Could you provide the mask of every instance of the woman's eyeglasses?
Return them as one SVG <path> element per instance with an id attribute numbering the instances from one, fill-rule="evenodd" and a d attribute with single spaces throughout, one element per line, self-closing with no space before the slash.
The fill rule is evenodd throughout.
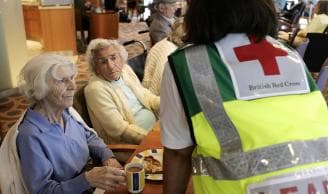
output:
<path id="1" fill-rule="evenodd" d="M 106 64 L 110 61 L 114 62 L 116 61 L 118 56 L 116 55 L 118 54 L 111 54 L 113 55 L 109 55 L 106 57 L 102 57 L 96 58 L 96 63 L 102 65 L 102 64 Z"/>

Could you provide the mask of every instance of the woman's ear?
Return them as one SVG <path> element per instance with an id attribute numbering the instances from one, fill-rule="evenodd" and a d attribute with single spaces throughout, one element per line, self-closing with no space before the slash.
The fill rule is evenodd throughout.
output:
<path id="1" fill-rule="evenodd" d="M 163 13 L 162 12 L 164 11 L 165 5 L 163 3 L 159 3 L 158 8 L 159 12 Z"/>

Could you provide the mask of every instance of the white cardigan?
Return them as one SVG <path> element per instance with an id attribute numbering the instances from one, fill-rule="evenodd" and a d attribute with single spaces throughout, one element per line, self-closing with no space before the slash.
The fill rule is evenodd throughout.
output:
<path id="1" fill-rule="evenodd" d="M 149 132 L 136 124 L 134 116 L 128 104 L 128 101 L 121 87 L 121 86 L 105 80 L 95 75 L 93 75 L 89 81 L 88 85 L 84 88 L 84 93 L 88 110 L 93 127 L 98 133 L 100 137 L 104 140 L 106 144 L 126 143 L 135 144 L 139 144 L 144 137 Z M 147 89 L 142 86 L 138 78 L 129 65 L 123 65 L 121 76 L 125 83 L 133 92 L 144 107 L 157 115 L 160 103 L 160 97 L 156 96 Z"/>
<path id="2" fill-rule="evenodd" d="M 2 194 L 27 194 L 29 193 L 24 183 L 21 172 L 20 162 L 17 151 L 16 142 L 17 137 L 18 133 L 18 128 L 23 119 L 25 115 L 25 111 L 18 120 L 10 129 L 7 133 L 0 148 L 0 164 L 1 168 L 0 175 L 0 185 Z M 84 127 L 96 133 L 95 131 L 87 126 L 79 114 L 74 108 L 70 107 L 69 112 L 76 120 L 84 124 Z"/>
<path id="3" fill-rule="evenodd" d="M 144 77 L 142 83 L 143 86 L 148 89 L 154 94 L 158 96 L 160 96 L 160 90 L 162 78 L 163 73 L 165 65 L 168 61 L 168 57 L 171 53 L 177 49 L 177 46 L 166 38 L 159 42 L 154 45 L 150 50 L 148 54 L 146 59 L 145 66 Z"/>

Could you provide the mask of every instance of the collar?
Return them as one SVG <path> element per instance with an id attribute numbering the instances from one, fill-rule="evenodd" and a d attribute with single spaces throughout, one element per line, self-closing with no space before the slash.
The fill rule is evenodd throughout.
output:
<path id="1" fill-rule="evenodd" d="M 168 21 L 171 25 L 174 23 L 175 19 L 175 17 L 170 18 L 165 16 L 162 14 L 161 14 L 164 19 Z"/>
<path id="2" fill-rule="evenodd" d="M 55 124 L 50 123 L 44 116 L 39 113 L 35 111 L 30 108 L 28 108 L 26 112 L 25 119 L 30 122 L 37 127 L 40 131 L 45 132 L 49 131 Z M 70 119 L 71 116 L 70 115 L 67 108 L 63 112 L 63 117 L 66 122 Z"/>
<path id="3" fill-rule="evenodd" d="M 161 19 L 168 23 L 169 26 L 170 24 L 170 26 L 174 23 L 175 19 L 175 17 L 171 18 L 169 18 L 163 15 L 162 13 L 158 12 L 154 14 L 158 15 L 154 17 L 163 18 Z"/>

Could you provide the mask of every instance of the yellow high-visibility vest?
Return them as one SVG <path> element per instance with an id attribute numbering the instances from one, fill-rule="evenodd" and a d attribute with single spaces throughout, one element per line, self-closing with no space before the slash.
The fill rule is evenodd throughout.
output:
<path id="1" fill-rule="evenodd" d="M 195 193 L 214 194 L 236 194 L 257 193 L 262 194 L 259 190 L 253 189 L 257 185 L 268 180 L 291 175 L 295 177 L 295 173 L 314 168 L 328 168 L 328 113 L 326 104 L 322 95 L 307 71 L 308 82 L 310 89 L 309 93 L 303 94 L 269 97 L 252 100 L 238 100 L 235 96 L 230 75 L 215 46 L 211 45 L 192 46 L 178 50 L 168 58 L 194 139 L 196 147 L 193 153 L 193 182 Z M 191 49 L 195 52 L 203 52 L 213 72 L 214 77 L 207 77 L 205 85 L 212 81 L 216 87 L 204 89 L 198 86 L 192 76 L 197 70 L 191 70 L 190 61 L 200 59 L 187 59 L 194 54 L 188 53 Z M 206 96 L 211 94 L 214 89 L 219 91 L 221 103 L 210 102 L 204 107 L 217 106 L 222 109 L 219 115 L 214 115 L 202 107 L 202 95 Z M 318 185 L 309 185 L 315 189 L 328 192 L 328 182 L 323 182 L 320 189 Z M 219 120 L 217 124 L 220 128 L 216 130 L 208 119 L 207 114 Z M 199 87 L 201 96 L 197 96 L 195 88 Z"/>

